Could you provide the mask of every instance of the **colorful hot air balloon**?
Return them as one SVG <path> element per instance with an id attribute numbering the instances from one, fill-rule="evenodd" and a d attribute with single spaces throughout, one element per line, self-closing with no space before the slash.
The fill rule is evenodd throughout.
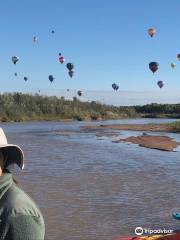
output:
<path id="1" fill-rule="evenodd" d="M 83 91 L 80 90 L 77 92 L 78 96 L 82 96 L 83 95 Z"/>
<path id="2" fill-rule="evenodd" d="M 33 40 L 34 43 L 37 42 L 38 38 L 35 36 L 34 35 Z"/>
<path id="3" fill-rule="evenodd" d="M 60 58 L 59 56 L 59 61 L 62 65 L 65 61 L 65 58 L 62 56 Z"/>
<path id="4" fill-rule="evenodd" d="M 177 54 L 177 57 L 180 62 L 180 54 Z"/>
<path id="5" fill-rule="evenodd" d="M 154 28 L 149 28 L 148 31 L 148 35 L 149 33 L 150 37 L 153 37 L 156 33 L 156 29 Z"/>
<path id="6" fill-rule="evenodd" d="M 160 88 L 162 88 L 164 86 L 165 82 L 163 81 L 158 81 L 157 84 L 159 87 Z"/>
<path id="7" fill-rule="evenodd" d="M 67 63 L 66 66 L 69 71 L 68 73 L 70 77 L 73 77 L 74 73 L 74 71 L 72 70 L 74 67 L 75 66 L 71 63 Z"/>
<path id="8" fill-rule="evenodd" d="M 54 79 L 53 75 L 49 75 L 49 77 L 48 77 L 50 82 L 52 83 L 53 82 L 55 78 Z"/>
<path id="9" fill-rule="evenodd" d="M 66 66 L 69 71 L 71 71 L 74 67 L 75 66 L 71 63 L 67 63 Z"/>
<path id="10" fill-rule="evenodd" d="M 176 67 L 176 64 L 175 63 L 171 63 L 171 67 L 174 68 Z"/>
<path id="11" fill-rule="evenodd" d="M 12 61 L 16 66 L 16 64 L 19 60 L 19 57 L 15 56 L 12 57 Z"/>
<path id="12" fill-rule="evenodd" d="M 159 67 L 159 63 L 155 62 L 151 62 L 150 64 L 149 62 L 149 68 L 153 73 L 153 74 L 157 71 Z"/>
<path id="13" fill-rule="evenodd" d="M 29 79 L 26 77 L 24 77 L 24 81 L 27 81 Z"/>
<path id="14" fill-rule="evenodd" d="M 72 78 L 74 74 L 74 70 L 73 72 L 72 70 L 68 72 L 69 76 Z"/>
<path id="15" fill-rule="evenodd" d="M 118 86 L 116 83 L 113 83 L 112 86 L 112 87 L 116 92 L 119 88 L 119 84 Z"/>

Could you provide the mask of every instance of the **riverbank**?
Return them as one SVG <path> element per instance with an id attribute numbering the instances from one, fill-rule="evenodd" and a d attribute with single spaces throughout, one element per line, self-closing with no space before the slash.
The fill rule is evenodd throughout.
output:
<path id="1" fill-rule="evenodd" d="M 121 106 L 105 105 L 100 102 L 96 101 L 83 101 L 75 96 L 71 100 L 64 97 L 48 96 L 36 94 L 35 95 L 19 93 L 17 92 L 15 93 L 8 93 L 0 94 L 0 122 L 15 122 L 38 121 L 58 121 L 67 119 L 71 119 L 80 121 L 91 120 L 116 120 L 121 119 L 144 118 L 180 118 L 180 104 L 152 104 L 141 106 Z"/>
<path id="2" fill-rule="evenodd" d="M 71 119 L 80 121 L 89 120 L 103 120 L 112 119 L 135 118 L 140 117 L 140 114 L 137 113 L 134 108 L 129 106 L 125 107 L 118 107 L 107 105 L 102 104 L 95 101 L 81 102 L 80 98 L 74 97 L 70 100 L 63 97 L 49 96 L 45 96 L 37 94 L 33 95 L 29 94 L 17 93 L 5 93 L 0 95 L 0 122 L 14 122 L 37 121 L 57 121 L 67 119 Z"/>

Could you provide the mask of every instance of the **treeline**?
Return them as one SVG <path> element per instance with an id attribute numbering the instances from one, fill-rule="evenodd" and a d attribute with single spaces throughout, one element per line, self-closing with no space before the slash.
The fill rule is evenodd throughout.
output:
<path id="1" fill-rule="evenodd" d="M 180 104 L 151 104 L 143 106 L 124 106 L 118 107 L 105 105 L 94 101 L 90 102 L 81 102 L 78 98 L 74 97 L 73 100 L 68 100 L 63 97 L 50 96 L 50 97 L 37 94 L 33 95 L 29 94 L 17 93 L 5 93 L 0 95 L 0 121 L 6 122 L 9 121 L 22 121 L 45 120 L 61 120 L 65 119 L 84 120 L 97 120 L 129 118 L 148 117 L 155 117 L 159 116 L 162 117 L 166 116 L 169 117 L 180 117 Z"/>
<path id="2" fill-rule="evenodd" d="M 136 106 L 134 107 L 136 112 L 142 114 L 146 117 L 171 117 L 180 118 L 180 104 L 163 104 L 151 103 L 153 104 L 149 104 L 142 106 Z"/>
<path id="3" fill-rule="evenodd" d="M 21 121 L 44 120 L 61 120 L 65 119 L 86 120 L 114 119 L 125 118 L 133 118 L 138 117 L 138 115 L 133 107 L 119 107 L 103 105 L 94 101 L 90 102 L 82 102 L 75 97 L 71 100 L 67 100 L 63 97 L 59 98 L 55 96 L 42 96 L 38 94 L 33 95 L 20 93 L 6 93 L 4 94 L 0 94 L 0 121 L 6 122 L 9 121 Z"/>

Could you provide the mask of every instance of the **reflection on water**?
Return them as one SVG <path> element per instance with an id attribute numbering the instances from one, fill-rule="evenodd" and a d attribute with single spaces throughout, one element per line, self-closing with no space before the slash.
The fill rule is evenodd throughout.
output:
<path id="1" fill-rule="evenodd" d="M 179 198 L 180 194 L 180 152 L 166 152 L 138 147 L 137 145 L 127 144 L 122 143 L 116 144 L 111 142 L 115 137 L 136 134 L 135 132 L 116 131 L 112 134 L 107 132 L 104 135 L 99 132 L 91 132 L 83 131 L 80 126 L 91 124 L 97 124 L 97 122 L 70 122 L 66 123 L 60 122 L 46 122 L 40 123 L 36 123 L 26 123 L 0 124 L 4 128 L 7 134 L 9 142 L 19 144 L 24 150 L 26 158 L 25 169 L 22 173 L 16 170 L 21 186 L 33 197 L 40 207 L 45 218 L 46 226 L 46 239 L 57 240 L 57 239 L 70 240 L 109 240 L 116 236 L 133 234 L 134 228 L 138 226 L 147 227 L 164 227 L 179 228 L 179 222 L 171 217 L 171 212 L 173 208 L 180 208 L 180 202 Z M 156 119 L 143 119 L 137 120 L 106 121 L 108 123 L 145 123 L 160 122 Z M 173 138 L 180 139 L 179 134 L 170 134 Z M 102 137 L 102 142 L 97 139 Z M 107 124 L 101 121 L 100 123 Z"/>

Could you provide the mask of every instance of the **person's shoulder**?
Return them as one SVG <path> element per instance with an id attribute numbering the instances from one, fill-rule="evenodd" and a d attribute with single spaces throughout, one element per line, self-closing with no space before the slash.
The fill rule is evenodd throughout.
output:
<path id="1" fill-rule="evenodd" d="M 7 210 L 8 208 L 9 215 L 13 216 L 22 215 L 27 215 L 40 218 L 42 217 L 41 213 L 39 209 L 33 200 L 20 188 L 15 184 L 12 184 L 12 185 L 8 190 L 6 193 L 6 198 L 4 204 Z"/>
<path id="2" fill-rule="evenodd" d="M 10 227 L 10 230 L 12 227 L 13 231 L 13 235 L 14 233 L 17 239 L 26 239 L 28 238 L 25 236 L 30 236 L 32 237 L 27 239 L 31 239 L 35 239 L 42 240 L 44 239 L 45 229 L 45 225 L 43 217 L 39 209 L 32 199 L 26 194 L 23 190 L 13 183 L 6 193 L 6 196 L 4 200 L 3 207 L 5 211 L 3 212 L 2 221 L 5 225 L 8 223 Z"/>

